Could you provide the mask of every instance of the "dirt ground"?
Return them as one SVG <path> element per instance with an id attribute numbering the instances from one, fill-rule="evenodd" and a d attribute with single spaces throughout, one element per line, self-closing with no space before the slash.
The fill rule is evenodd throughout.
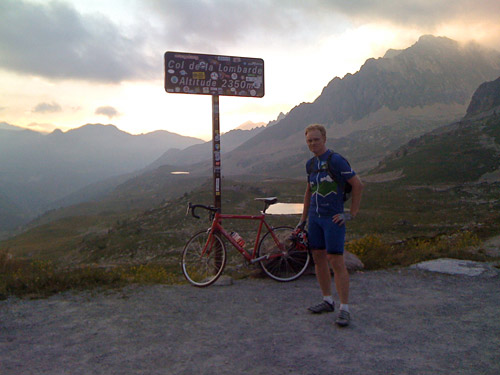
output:
<path id="1" fill-rule="evenodd" d="M 0 302 L 0 375 L 45 374 L 69 374 L 73 375 L 110 374 L 266 374 L 361 374 L 500 374 L 500 277 L 475 277 L 451 275 L 411 269 L 402 269 L 351 274 L 351 297 L 352 325 L 347 328 L 336 327 L 333 323 L 336 314 L 311 315 L 306 310 L 307 306 L 319 302 L 320 294 L 314 276 L 309 275 L 291 283 L 278 283 L 269 279 L 252 279 L 237 281 L 231 286 L 213 286 L 203 289 L 187 286 L 134 286 L 118 291 L 67 293 L 40 300 L 22 300 L 13 298 Z"/>

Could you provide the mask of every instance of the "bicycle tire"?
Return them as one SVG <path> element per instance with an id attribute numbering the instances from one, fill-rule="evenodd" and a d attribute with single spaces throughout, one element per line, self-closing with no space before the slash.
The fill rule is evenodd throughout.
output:
<path id="1" fill-rule="evenodd" d="M 258 257 L 267 256 L 269 258 L 260 260 L 259 264 L 265 274 L 276 281 L 287 282 L 298 279 L 305 271 L 309 265 L 311 256 L 309 250 L 300 250 L 296 248 L 290 238 L 294 228 L 283 226 L 272 229 L 279 241 L 284 243 L 285 247 L 285 253 L 277 246 L 271 232 L 266 233 L 262 238 L 259 244 L 258 253 Z"/>
<path id="2" fill-rule="evenodd" d="M 223 242 L 218 234 L 214 233 L 212 237 L 213 241 L 210 248 L 202 255 L 203 250 L 208 239 L 209 235 L 209 231 L 200 231 L 192 236 L 186 244 L 182 252 L 181 263 L 182 272 L 188 282 L 197 287 L 206 287 L 212 284 L 219 278 L 223 271 L 227 260 L 226 249 Z"/>

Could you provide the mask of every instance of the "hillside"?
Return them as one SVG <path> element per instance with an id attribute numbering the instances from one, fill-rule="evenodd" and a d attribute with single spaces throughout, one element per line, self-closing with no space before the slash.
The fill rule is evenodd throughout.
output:
<path id="1" fill-rule="evenodd" d="M 211 160 L 212 156 L 212 140 L 204 143 L 193 145 L 184 149 L 170 149 L 150 165 L 146 168 L 151 169 L 164 165 L 168 165 L 183 166 L 190 165 L 207 160 Z M 221 150 L 221 154 L 224 155 L 233 150 L 259 133 L 265 128 L 261 127 L 257 127 L 247 130 L 235 129 L 221 135 L 221 142 L 224 146 Z"/>
<path id="2" fill-rule="evenodd" d="M 371 174 L 385 174 L 389 176 L 398 176 L 401 184 L 459 184 L 475 182 L 500 182 L 500 114 L 495 111 L 499 109 L 500 101 L 500 79 L 483 84 L 476 90 L 463 120 L 446 126 L 413 140 L 385 158 Z"/>
<path id="3" fill-rule="evenodd" d="M 471 118 L 475 117 L 480 116 L 484 117 L 489 114 L 500 113 L 500 77 L 494 81 L 481 84 L 474 94 L 468 107 L 467 111 L 466 118 Z"/>

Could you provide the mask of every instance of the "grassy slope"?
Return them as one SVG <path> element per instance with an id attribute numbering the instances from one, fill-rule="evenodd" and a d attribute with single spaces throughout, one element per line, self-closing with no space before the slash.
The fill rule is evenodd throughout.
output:
<path id="1" fill-rule="evenodd" d="M 30 230 L 22 235 L 0 243 L 0 300 L 10 294 L 42 296 L 70 289 L 93 288 L 101 286 L 118 286 L 130 283 L 184 283 L 179 266 L 179 256 L 183 245 L 192 234 L 208 227 L 207 217 L 200 211 L 201 221 L 185 215 L 187 202 L 207 204 L 212 202 L 211 180 L 199 189 L 152 209 L 120 217 L 84 216 L 61 219 Z M 348 249 L 358 255 L 368 268 L 375 268 L 408 264 L 437 257 L 451 257 L 481 260 L 496 260 L 478 252 L 471 253 L 467 247 L 480 245 L 480 240 L 500 233 L 500 202 L 498 198 L 499 184 L 464 185 L 438 191 L 425 187 L 411 188 L 395 183 L 368 183 L 365 190 L 361 213 L 357 219 L 348 224 Z M 255 197 L 278 196 L 282 202 L 301 202 L 304 189 L 304 182 L 295 180 L 268 180 L 256 182 L 239 182 L 224 180 L 223 210 L 227 213 L 257 214 L 262 207 L 260 202 L 253 201 Z M 225 228 L 239 232 L 251 247 L 256 233 L 256 222 L 229 220 L 224 222 Z M 236 277 L 246 277 L 252 268 L 242 267 L 244 262 L 238 253 L 229 246 L 226 273 Z M 294 226 L 298 220 L 298 215 L 268 215 L 268 222 L 274 226 L 285 225 Z M 11 260 L 7 252 L 15 257 Z"/>
<path id="2" fill-rule="evenodd" d="M 198 189 L 150 210 L 121 217 L 107 217 L 83 216 L 64 219 L 35 228 L 21 235 L 0 243 L 1 247 L 17 257 L 32 257 L 54 260 L 63 259 L 93 263 L 138 262 L 157 259 L 164 260 L 179 253 L 184 243 L 193 232 L 208 227 L 207 215 L 200 211 L 202 219 L 198 220 L 185 215 L 187 202 L 212 204 L 211 181 Z M 464 227 L 487 223 L 491 225 L 500 209 L 497 193 L 499 188 L 498 184 L 466 185 L 438 191 L 428 187 L 408 187 L 398 183 L 366 183 L 360 217 L 349 224 L 348 241 L 370 234 L 378 234 L 386 241 L 391 242 L 417 236 L 432 236 L 441 233 L 457 231 Z M 226 213 L 244 213 L 257 214 L 261 208 L 261 203 L 254 201 L 255 197 L 278 196 L 282 202 L 302 202 L 304 182 L 295 180 L 265 180 L 258 182 L 241 182 L 224 180 L 223 209 Z M 250 243 L 255 234 L 255 222 L 227 221 L 228 228 L 238 230 Z M 274 225 L 295 225 L 298 220 L 298 215 L 269 215 L 269 221 Z"/>
<path id="3" fill-rule="evenodd" d="M 493 116 L 489 118 L 476 121 L 466 121 L 457 125 L 453 130 L 436 135 L 428 134 L 417 139 L 400 149 L 392 159 L 385 160 L 381 166 L 375 170 L 378 174 L 393 171 L 402 170 L 404 175 L 403 182 L 409 184 L 433 183 L 438 184 L 451 184 L 477 181 L 482 175 L 500 168 L 500 116 Z"/>

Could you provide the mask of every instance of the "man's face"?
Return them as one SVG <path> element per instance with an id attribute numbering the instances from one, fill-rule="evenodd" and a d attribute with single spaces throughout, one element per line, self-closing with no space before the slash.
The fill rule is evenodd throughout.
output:
<path id="1" fill-rule="evenodd" d="M 308 146 L 309 150 L 317 156 L 322 155 L 325 151 L 326 153 L 326 137 L 323 137 L 320 131 L 318 130 L 312 130 L 307 133 L 306 138 L 306 142 Z"/>

